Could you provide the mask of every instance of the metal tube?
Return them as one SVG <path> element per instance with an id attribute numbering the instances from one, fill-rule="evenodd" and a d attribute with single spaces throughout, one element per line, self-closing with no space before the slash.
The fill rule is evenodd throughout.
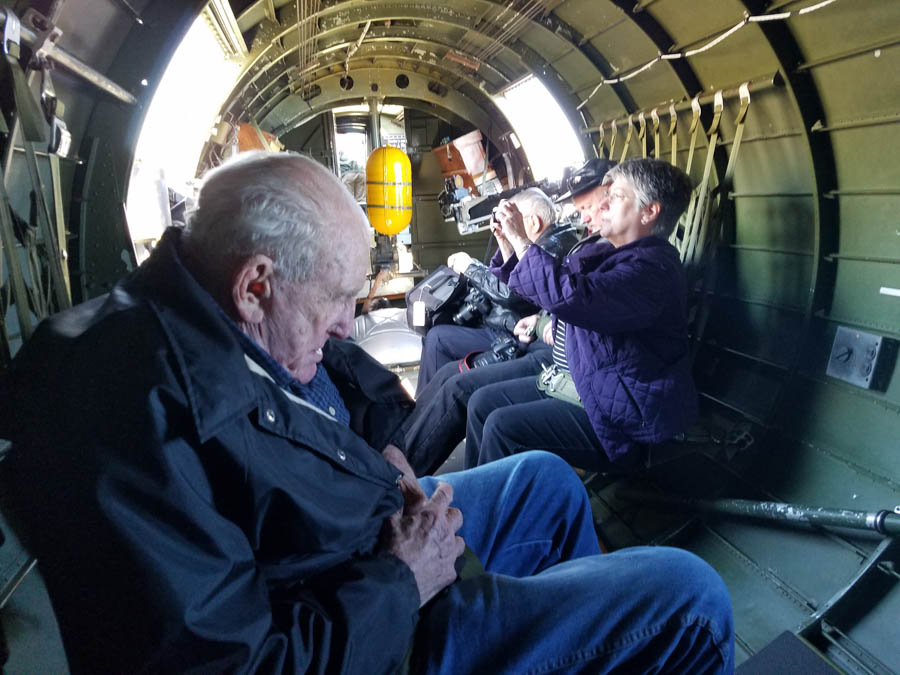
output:
<path id="1" fill-rule="evenodd" d="M 900 264 L 900 259 L 896 258 L 869 256 L 863 255 L 841 254 L 830 254 L 823 257 L 830 262 L 837 260 L 843 260 L 861 262 L 865 262 L 889 264 Z"/>
<path id="2" fill-rule="evenodd" d="M 881 125 L 900 123 L 900 114 L 893 114 L 884 116 L 842 122 L 838 122 L 829 125 L 825 125 L 818 121 L 811 126 L 810 131 L 818 133 L 844 130 L 862 128 Z"/>
<path id="3" fill-rule="evenodd" d="M 128 91 L 92 68 L 79 59 L 47 40 L 38 51 L 38 55 L 43 55 L 78 76 L 121 101 L 132 105 L 137 102 L 136 97 Z M 38 37 L 27 25 L 21 24 L 21 37 L 26 44 L 31 45 Z M 0 7 L 0 26 L 5 25 L 7 9 Z"/>
<path id="4" fill-rule="evenodd" d="M 381 140 L 380 117 L 378 110 L 378 101 L 376 97 L 370 97 L 366 100 L 368 101 L 370 121 L 370 142 L 371 144 L 370 153 L 381 146 Z"/>
<path id="5" fill-rule="evenodd" d="M 845 509 L 835 509 L 776 502 L 765 502 L 737 499 L 704 500 L 663 495 L 637 490 L 622 489 L 617 491 L 616 496 L 629 501 L 671 506 L 687 510 L 718 515 L 730 515 L 793 523 L 802 523 L 856 529 L 873 530 L 882 534 L 893 536 L 900 535 L 900 514 L 889 510 L 871 511 L 860 511 Z"/>
<path id="6" fill-rule="evenodd" d="M 138 12 L 129 4 L 128 0 L 118 0 L 119 4 L 124 8 L 135 22 L 140 25 L 144 24 L 143 20 Z"/>

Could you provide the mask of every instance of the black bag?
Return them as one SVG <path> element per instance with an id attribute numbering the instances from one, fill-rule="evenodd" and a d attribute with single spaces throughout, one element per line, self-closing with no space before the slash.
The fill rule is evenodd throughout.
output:
<path id="1" fill-rule="evenodd" d="M 466 279 L 446 266 L 441 265 L 406 294 L 407 322 L 409 327 L 422 336 L 433 326 L 452 322 L 453 316 L 459 308 L 467 290 Z"/>

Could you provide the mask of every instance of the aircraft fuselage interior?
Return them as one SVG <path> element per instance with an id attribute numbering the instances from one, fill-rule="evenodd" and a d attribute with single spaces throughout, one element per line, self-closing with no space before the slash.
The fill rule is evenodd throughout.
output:
<path id="1" fill-rule="evenodd" d="M 723 577 L 734 607 L 736 665 L 745 672 L 786 672 L 784 663 L 815 663 L 823 672 L 900 673 L 900 313 L 900 2 L 892 0 L 265 0 L 1 0 L 4 67 L 0 97 L 0 372 L 4 371 L 43 318 L 105 294 L 149 255 L 165 228 L 188 219 L 202 174 L 236 153 L 257 149 L 306 153 L 340 177 L 372 221 L 369 275 L 358 296 L 354 338 L 413 388 L 422 341 L 408 293 L 459 250 L 480 261 L 496 251 L 489 220 L 498 201 L 534 185 L 559 198 L 572 172 L 590 158 L 665 160 L 687 171 L 696 190 L 672 237 L 688 276 L 690 356 L 701 416 L 678 455 L 624 477 L 582 472 L 603 544 L 611 550 L 643 544 L 681 547 L 703 558 Z M 3 519 L 0 552 L 0 605 L 8 673 L 68 672 L 59 630 L 35 560 Z M 396 167 L 397 194 L 377 191 L 376 162 Z M 578 226 L 578 212 L 563 198 L 558 217 Z M 16 414 L 3 400 L 0 418 Z M 0 439 L 0 459 L 12 445 Z"/>

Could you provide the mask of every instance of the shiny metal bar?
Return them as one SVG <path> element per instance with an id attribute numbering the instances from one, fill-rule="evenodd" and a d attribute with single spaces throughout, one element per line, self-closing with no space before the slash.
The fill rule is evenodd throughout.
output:
<path id="1" fill-rule="evenodd" d="M 48 40 L 39 48 L 38 55 L 43 55 L 65 69 L 87 81 L 108 94 L 125 103 L 133 105 L 137 102 L 136 97 L 128 91 L 108 78 L 101 74 L 73 55 Z M 21 36 L 24 43 L 29 45 L 33 44 L 37 37 L 35 33 L 23 23 L 21 29 Z M 6 23 L 7 8 L 0 8 L 0 26 Z"/>

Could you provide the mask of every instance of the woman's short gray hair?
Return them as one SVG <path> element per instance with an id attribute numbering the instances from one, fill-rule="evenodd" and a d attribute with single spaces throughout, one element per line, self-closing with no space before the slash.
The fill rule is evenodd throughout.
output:
<path id="1" fill-rule="evenodd" d="M 540 219 L 543 226 L 553 225 L 556 221 L 556 211 L 552 201 L 541 189 L 534 187 L 530 187 L 514 195 L 509 201 L 515 204 L 524 215 L 535 215 Z"/>
<path id="2" fill-rule="evenodd" d="M 690 178 L 679 168 L 663 160 L 646 158 L 639 158 L 625 161 L 610 169 L 604 179 L 604 184 L 609 184 L 619 177 L 626 179 L 634 190 L 638 210 L 653 202 L 660 203 L 660 211 L 651 234 L 668 239 L 675 227 L 680 216 L 687 206 L 691 198 L 692 186 Z"/>
<path id="3" fill-rule="evenodd" d="M 340 200 L 344 199 L 353 208 L 359 210 L 347 191 L 328 170 L 311 158 L 294 153 L 279 153 L 254 151 L 241 154 L 207 173 L 200 190 L 196 207 L 189 215 L 185 233 L 186 241 L 195 257 L 202 260 L 207 272 L 224 281 L 240 261 L 258 253 L 272 258 L 276 274 L 288 281 L 307 281 L 315 275 L 315 264 L 326 241 L 321 226 L 341 208 Z"/>

